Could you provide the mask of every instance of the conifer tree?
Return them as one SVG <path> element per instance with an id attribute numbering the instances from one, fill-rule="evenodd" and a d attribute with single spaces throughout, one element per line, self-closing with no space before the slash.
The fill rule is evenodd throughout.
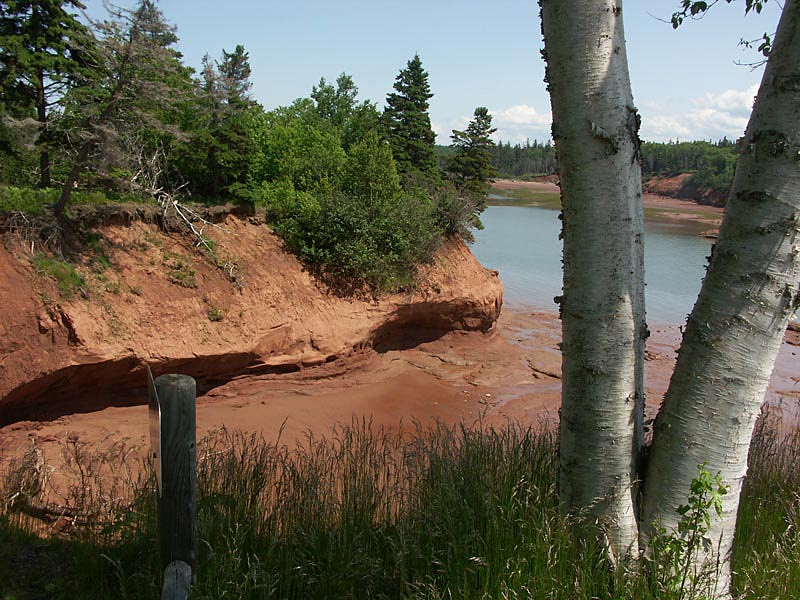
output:
<path id="1" fill-rule="evenodd" d="M 97 41 L 91 60 L 91 78 L 86 84 L 70 92 L 66 99 L 65 118 L 70 120 L 74 136 L 80 140 L 70 171 L 62 188 L 61 196 L 53 209 L 56 216 L 62 213 L 70 200 L 72 191 L 95 151 L 117 145 L 127 133 L 134 137 L 145 132 L 156 135 L 173 130 L 164 123 L 164 116 L 181 102 L 189 86 L 188 71 L 181 63 L 181 54 L 172 47 L 178 40 L 174 27 L 167 23 L 153 0 L 141 0 L 133 10 L 109 7 L 111 19 L 95 25 Z"/>
<path id="2" fill-rule="evenodd" d="M 195 134 L 181 148 L 179 161 L 190 176 L 193 191 L 205 195 L 216 196 L 245 181 L 249 170 L 252 143 L 247 133 L 244 116 L 251 107 L 256 106 L 249 93 L 252 86 L 249 54 L 242 45 L 237 45 L 233 52 L 222 51 L 222 61 L 213 61 L 207 54 L 203 60 L 202 80 L 197 100 L 197 113 L 192 128 Z"/>
<path id="3" fill-rule="evenodd" d="M 82 56 L 89 52 L 92 39 L 86 28 L 70 10 L 84 9 L 84 5 L 77 0 L 17 0 L 4 2 L 0 6 L 0 99 L 10 117 L 17 119 L 34 118 L 38 123 L 37 147 L 39 156 L 39 187 L 49 187 L 51 183 L 50 152 L 52 111 L 61 100 L 66 90 L 79 76 L 84 65 Z"/>
<path id="4" fill-rule="evenodd" d="M 217 64 L 219 85 L 224 93 L 224 98 L 228 105 L 237 105 L 242 108 L 251 104 L 250 91 L 252 84 L 250 80 L 251 74 L 251 67 L 249 61 L 249 54 L 245 49 L 243 45 L 239 44 L 235 48 L 233 52 L 222 51 L 222 61 Z"/>
<path id="5" fill-rule="evenodd" d="M 492 126 L 492 117 L 486 107 L 477 107 L 474 112 L 474 116 L 465 131 L 453 130 L 451 137 L 453 142 L 451 146 L 455 149 L 455 154 L 448 160 L 446 169 L 448 173 L 454 180 L 457 186 L 465 192 L 474 195 L 477 202 L 478 211 L 482 212 L 486 205 L 486 195 L 490 187 L 488 180 L 495 176 L 497 172 L 493 165 L 493 153 L 495 145 L 490 136 L 497 131 Z"/>
<path id="6" fill-rule="evenodd" d="M 434 150 L 435 135 L 431 127 L 429 112 L 429 99 L 433 96 L 428 81 L 428 74 L 423 68 L 421 60 L 418 54 L 407 63 L 407 67 L 399 72 L 394 85 L 395 92 L 388 94 L 384 116 L 389 142 L 400 174 L 404 175 L 416 171 L 435 179 L 439 177 L 438 165 Z"/>

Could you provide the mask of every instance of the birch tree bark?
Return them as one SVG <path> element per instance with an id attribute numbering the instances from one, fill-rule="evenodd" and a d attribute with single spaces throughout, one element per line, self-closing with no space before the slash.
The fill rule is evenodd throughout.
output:
<path id="1" fill-rule="evenodd" d="M 563 206 L 564 282 L 561 301 L 563 374 L 560 428 L 560 496 L 564 508 L 597 525 L 605 536 L 613 559 L 637 552 L 638 534 L 636 514 L 637 464 L 642 443 L 643 371 L 644 342 L 647 332 L 644 320 L 641 173 L 638 131 L 639 120 L 630 89 L 620 0 L 541 0 L 542 24 L 553 117 L 552 132 L 558 154 Z"/>
<path id="2" fill-rule="evenodd" d="M 718 590 L 720 598 L 728 595 L 730 576 L 729 556 L 732 544 L 742 481 L 747 469 L 747 456 L 753 429 L 789 318 L 800 303 L 800 69 L 800 8 L 798 0 L 787 0 L 750 120 L 721 231 L 698 299 L 687 324 L 676 368 L 656 422 L 647 475 L 642 516 L 643 524 L 659 523 L 669 529 L 677 524 L 676 506 L 685 503 L 690 484 L 702 463 L 715 475 L 718 471 L 731 490 L 724 498 L 722 519 L 713 519 L 710 537 L 720 545 L 702 559 L 721 560 Z M 646 542 L 648 530 L 643 527 L 642 540 Z"/>

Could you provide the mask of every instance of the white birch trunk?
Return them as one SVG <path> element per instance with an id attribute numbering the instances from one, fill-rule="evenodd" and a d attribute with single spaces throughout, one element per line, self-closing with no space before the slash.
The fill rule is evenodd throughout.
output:
<path id="1" fill-rule="evenodd" d="M 731 550 L 742 481 L 746 473 L 748 449 L 754 425 L 789 317 L 798 303 L 800 275 L 800 10 L 797 0 L 786 0 L 779 28 L 747 130 L 723 224 L 699 298 L 688 321 L 675 371 L 656 424 L 646 477 L 642 524 L 660 523 L 668 529 L 677 525 L 676 507 L 686 503 L 690 484 L 703 462 L 713 474 L 719 472 L 730 491 L 724 499 L 723 518 L 715 519 L 709 536 L 719 544 L 719 553 L 699 558 L 721 561 L 716 597 L 728 596 L 730 577 L 729 554 Z M 642 528 L 643 540 L 646 544 L 647 528 Z"/>
<path id="2" fill-rule="evenodd" d="M 563 341 L 563 385 L 560 430 L 560 496 L 565 510 L 580 514 L 603 530 L 613 557 L 622 558 L 638 549 L 637 515 L 635 508 L 638 458 L 642 442 L 643 370 L 644 339 L 647 333 L 644 321 L 641 179 L 638 131 L 639 120 L 630 91 L 620 0 L 540 0 L 553 119 L 553 136 L 558 154 L 563 206 L 564 272 L 564 295 L 561 302 Z"/>

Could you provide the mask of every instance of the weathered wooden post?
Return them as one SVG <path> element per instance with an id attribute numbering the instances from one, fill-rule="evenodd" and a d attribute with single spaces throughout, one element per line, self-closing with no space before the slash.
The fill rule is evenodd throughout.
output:
<path id="1" fill-rule="evenodd" d="M 196 383 L 193 378 L 185 375 L 170 374 L 158 377 L 153 384 L 151 375 L 151 392 L 156 397 L 151 399 L 151 432 L 153 436 L 153 453 L 159 485 L 158 514 L 162 565 L 165 571 L 162 600 L 183 599 L 187 598 L 197 551 L 196 494 L 197 481 L 196 436 L 196 415 L 195 411 Z M 156 427 L 153 400 L 157 409 L 160 426 Z"/>

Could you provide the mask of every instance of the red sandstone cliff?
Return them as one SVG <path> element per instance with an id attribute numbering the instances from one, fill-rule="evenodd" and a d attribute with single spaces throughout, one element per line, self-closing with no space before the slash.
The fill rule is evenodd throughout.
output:
<path id="1" fill-rule="evenodd" d="M 462 241 L 450 241 L 440 250 L 432 264 L 423 268 L 417 290 L 372 301 L 338 297 L 322 288 L 282 246 L 269 228 L 256 220 L 229 215 L 220 223 L 221 229 L 206 227 L 205 234 L 215 242 L 216 259 L 202 253 L 185 234 L 166 234 L 155 225 L 141 221 L 97 225 L 90 230 L 94 244 L 80 255 L 78 270 L 86 280 L 85 292 L 70 299 L 61 298 L 52 279 L 32 269 L 30 247 L 10 241 L 0 251 L 0 425 L 23 419 L 38 419 L 143 401 L 144 365 L 149 363 L 155 372 L 181 372 L 195 376 L 202 391 L 242 374 L 291 371 L 343 358 L 363 347 L 400 348 L 435 337 L 448 330 L 488 330 L 495 324 L 502 301 L 502 286 L 495 273 L 482 268 Z"/>

